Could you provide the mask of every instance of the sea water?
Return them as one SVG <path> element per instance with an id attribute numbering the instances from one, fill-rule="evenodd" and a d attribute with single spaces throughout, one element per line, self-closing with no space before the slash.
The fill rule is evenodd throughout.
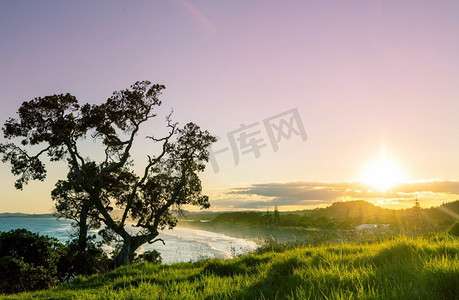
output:
<path id="1" fill-rule="evenodd" d="M 231 258 L 252 251 L 257 248 L 257 244 L 251 241 L 232 237 L 218 233 L 181 227 L 176 227 L 172 230 L 167 230 L 161 231 L 158 237 L 164 241 L 164 246 L 161 241 L 151 244 L 145 244 L 140 247 L 137 252 L 141 253 L 145 251 L 154 249 L 160 252 L 164 264 L 165 263 L 184 262 L 195 261 L 208 258 L 220 258 L 224 259 Z M 24 228 L 30 231 L 56 238 L 63 243 L 70 239 L 73 230 L 71 226 L 72 222 L 68 220 L 58 220 L 54 218 L 20 217 L 2 217 L 0 220 L 0 231 L 8 231 L 13 229 Z M 106 247 L 107 252 L 112 248 Z"/>

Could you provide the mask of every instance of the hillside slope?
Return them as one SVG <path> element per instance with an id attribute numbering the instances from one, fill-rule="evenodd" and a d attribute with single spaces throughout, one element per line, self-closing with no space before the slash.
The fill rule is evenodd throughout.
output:
<path id="1" fill-rule="evenodd" d="M 446 235 L 418 238 L 398 237 L 394 239 L 372 244 L 343 244 L 339 246 L 317 246 L 317 247 L 274 245 L 267 246 L 255 253 L 249 254 L 233 260 L 211 260 L 194 263 L 184 263 L 169 265 L 138 264 L 118 269 L 107 274 L 85 278 L 79 277 L 72 284 L 68 284 L 46 291 L 9 296 L 8 299 L 42 298 L 55 299 L 257 299 L 430 299 L 453 299 L 459 296 L 459 239 Z"/>

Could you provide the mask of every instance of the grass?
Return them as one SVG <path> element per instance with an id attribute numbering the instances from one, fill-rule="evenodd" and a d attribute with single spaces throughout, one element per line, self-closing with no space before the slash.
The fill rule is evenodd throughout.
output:
<path id="1" fill-rule="evenodd" d="M 144 263 L 123 267 L 106 274 L 87 277 L 77 277 L 73 283 L 62 285 L 49 290 L 8 296 L 7 299 L 43 298 L 48 299 L 459 299 L 459 239 L 446 235 L 412 238 L 402 236 L 379 242 L 365 243 L 346 243 L 338 245 L 307 246 L 270 244 L 252 253 L 230 260 L 208 260 L 195 263 L 183 263 L 168 265 L 156 265 Z"/>

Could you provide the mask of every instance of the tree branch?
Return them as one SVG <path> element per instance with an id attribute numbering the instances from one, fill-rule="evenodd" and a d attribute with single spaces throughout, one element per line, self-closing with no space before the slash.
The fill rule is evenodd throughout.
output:
<path id="1" fill-rule="evenodd" d="M 171 128 L 169 135 L 161 139 L 154 141 L 163 141 L 162 150 L 160 155 L 154 159 L 149 158 L 149 162 L 145 168 L 143 176 L 140 181 L 136 182 L 133 188 L 131 193 L 128 198 L 127 204 L 124 211 L 122 219 L 122 223 L 124 223 L 127 217 L 128 213 L 131 208 L 135 195 L 139 186 L 143 184 L 147 178 L 151 167 L 158 163 L 166 153 L 167 149 L 167 145 L 171 137 L 175 134 L 176 130 L 177 123 L 171 125 L 169 115 L 167 119 L 168 123 L 168 127 Z"/>
<path id="2" fill-rule="evenodd" d="M 158 241 L 161 241 L 164 246 L 165 244 L 165 243 L 163 239 L 159 238 L 152 241 L 147 242 L 150 244 L 152 244 Z"/>

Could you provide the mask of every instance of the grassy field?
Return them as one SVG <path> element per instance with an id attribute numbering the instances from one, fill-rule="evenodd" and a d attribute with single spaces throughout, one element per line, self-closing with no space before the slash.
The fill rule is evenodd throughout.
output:
<path id="1" fill-rule="evenodd" d="M 210 260 L 193 263 L 184 263 L 169 265 L 156 265 L 143 263 L 121 268 L 106 274 L 84 278 L 79 276 L 73 283 L 60 286 L 50 290 L 9 296 L 8 299 L 45 298 L 52 299 L 459 299 L 459 239 L 446 235 L 418 238 L 399 237 L 388 240 L 366 244 L 349 243 L 338 245 L 309 246 L 272 244 L 264 247 L 253 253 L 231 260 Z"/>

